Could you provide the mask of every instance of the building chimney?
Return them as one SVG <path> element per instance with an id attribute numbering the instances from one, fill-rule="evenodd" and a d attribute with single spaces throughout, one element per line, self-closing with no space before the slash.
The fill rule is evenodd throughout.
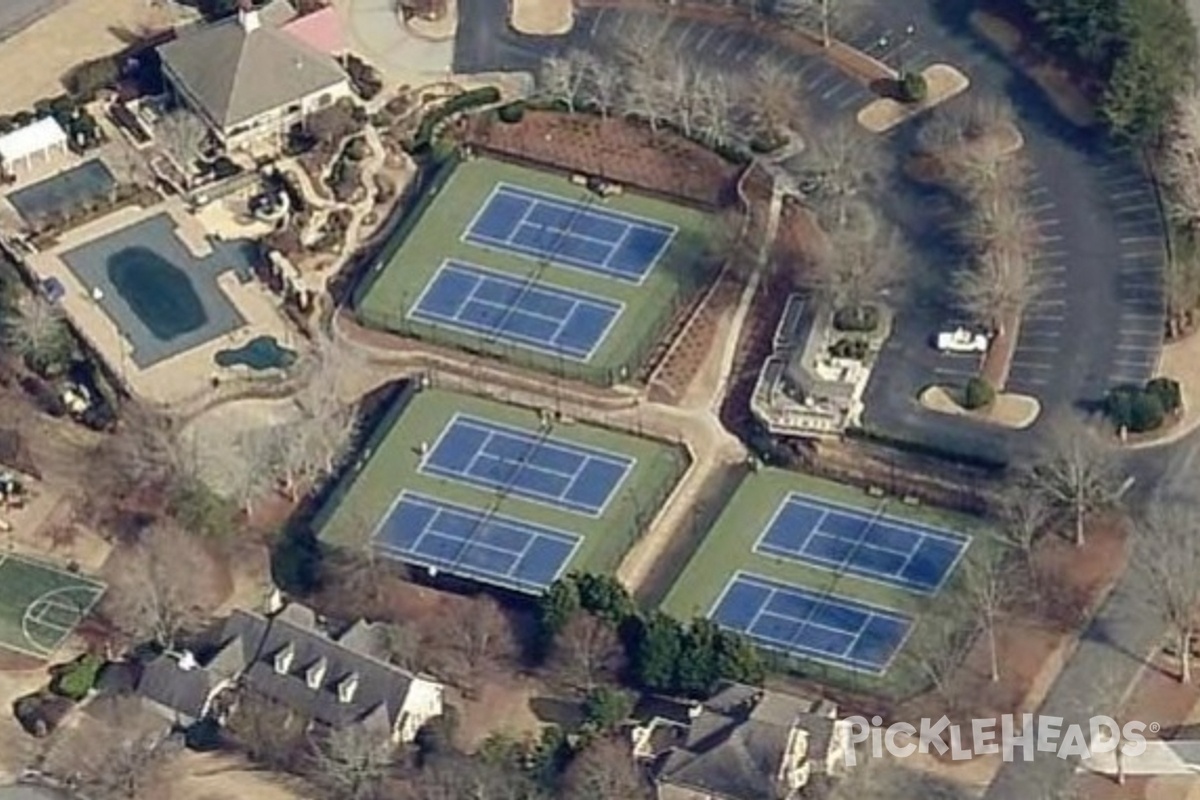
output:
<path id="1" fill-rule="evenodd" d="M 295 654 L 295 647 L 290 643 L 276 653 L 274 660 L 274 667 L 276 674 L 285 675 L 289 673 Z"/>
<path id="2" fill-rule="evenodd" d="M 338 693 L 339 703 L 348 704 L 352 702 L 357 689 L 359 679 L 356 673 L 351 673 L 338 684 Z"/>
<path id="3" fill-rule="evenodd" d="M 326 657 L 322 656 L 309 667 L 306 673 L 306 681 L 309 688 L 315 690 L 319 690 L 323 684 L 327 670 L 328 664 Z"/>
<path id="4" fill-rule="evenodd" d="M 260 27 L 260 22 L 257 10 L 254 8 L 252 0 L 240 0 L 238 16 L 239 22 L 247 34 L 256 30 Z"/>

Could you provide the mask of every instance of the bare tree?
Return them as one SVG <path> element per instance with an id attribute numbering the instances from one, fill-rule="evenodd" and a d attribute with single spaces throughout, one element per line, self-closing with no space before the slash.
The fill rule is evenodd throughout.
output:
<path id="1" fill-rule="evenodd" d="M 26 297 L 15 313 L 5 315 L 3 319 L 3 344 L 37 372 L 44 373 L 56 366 L 64 366 L 72 348 L 72 340 L 64 317 L 60 308 L 37 294 Z"/>
<path id="2" fill-rule="evenodd" d="M 1040 295 L 1042 286 L 1036 274 L 1033 261 L 1020 251 L 1000 246 L 992 246 L 978 254 L 971 263 L 954 273 L 952 285 L 958 306 L 977 321 L 996 330 L 1004 330 L 1005 321 L 1020 313 Z"/>
<path id="3" fill-rule="evenodd" d="M 1164 136 L 1157 160 L 1161 177 L 1168 191 L 1169 211 L 1173 219 L 1184 228 L 1191 230 L 1200 229 L 1200 88 L 1193 87 L 1176 98 L 1174 111 Z"/>
<path id="4" fill-rule="evenodd" d="M 1009 101 L 997 97 L 970 95 L 958 101 L 937 107 L 925 120 L 918 132 L 918 146 L 925 154 L 953 158 L 961 149 L 986 138 L 999 139 L 1007 133 L 1018 130 L 1015 110 Z"/>
<path id="5" fill-rule="evenodd" d="M 809 199 L 816 205 L 822 224 L 827 231 L 847 226 L 854 199 L 865 190 L 882 170 L 884 159 L 877 143 L 871 139 L 855 124 L 841 121 L 813 136 L 800 160 Z"/>
<path id="6" fill-rule="evenodd" d="M 568 766 L 563 776 L 563 796 L 565 800 L 650 800 L 650 787 L 645 775 L 635 760 L 628 743 L 619 738 L 607 737 L 593 741 L 576 754 Z"/>
<path id="7" fill-rule="evenodd" d="M 734 128 L 733 120 L 734 102 L 730 84 L 723 74 L 712 70 L 695 73 L 693 83 L 692 114 L 694 127 L 702 139 L 715 146 L 723 146 L 728 144 L 732 137 Z"/>
<path id="8" fill-rule="evenodd" d="M 208 128 L 199 116 L 183 107 L 161 117 L 155 128 L 156 136 L 168 153 L 183 170 L 186 176 L 191 173 L 192 165 L 200 158 L 202 150 L 209 136 Z"/>
<path id="9" fill-rule="evenodd" d="M 581 91 L 582 99 L 599 113 L 602 118 L 608 118 L 619 104 L 623 78 L 620 66 L 613 60 L 590 53 L 580 53 L 587 67 L 584 82 Z"/>
<path id="10" fill-rule="evenodd" d="M 69 775 L 84 795 L 95 800 L 137 800 L 142 797 L 160 796 L 163 789 L 160 767 L 183 748 L 181 740 L 170 735 L 161 722 L 147 717 L 138 698 L 118 696 L 100 699 L 90 710 L 94 716 L 55 746 L 48 755 L 45 769 L 52 774 Z"/>
<path id="11" fill-rule="evenodd" d="M 314 769 L 320 781 L 331 786 L 339 800 L 368 800 L 381 797 L 380 788 L 394 760 L 393 748 L 387 737 L 359 726 L 350 726 L 333 732 L 314 750 Z"/>
<path id="12" fill-rule="evenodd" d="M 213 557 L 197 539 L 181 529 L 168 524 L 160 524 L 146 530 L 120 572 L 113 576 L 103 609 L 112 622 L 135 641 L 151 640 L 167 650 L 174 647 L 181 633 L 198 625 L 207 613 L 221 598 L 216 577 L 218 570 Z"/>
<path id="13" fill-rule="evenodd" d="M 1034 476 L 1038 487 L 1054 505 L 1069 514 L 1074 530 L 1074 541 L 1078 547 L 1085 544 L 1085 524 L 1091 516 L 1114 508 L 1119 504 L 1124 485 L 1124 480 L 1116 465 L 1114 455 L 1097 437 L 1095 432 L 1074 418 L 1067 418 L 1051 435 L 1048 447 L 1042 459 L 1034 468 Z"/>
<path id="14" fill-rule="evenodd" d="M 865 238 L 844 227 L 830 232 L 828 249 L 813 265 L 813 279 L 816 289 L 827 298 L 836 310 L 848 310 L 858 314 L 873 301 L 878 299 L 890 287 L 901 281 L 906 271 L 907 255 L 899 232 L 890 228 Z"/>
<path id="15" fill-rule="evenodd" d="M 912 642 L 906 650 L 905 656 L 913 661 L 916 667 L 925 677 L 936 693 L 940 696 L 950 712 L 959 711 L 960 687 L 956 672 L 968 654 L 972 644 L 974 631 L 952 618 L 941 616 L 927 616 L 922 622 L 921 638 Z"/>
<path id="16" fill-rule="evenodd" d="M 551 662 L 556 671 L 578 689 L 589 692 L 600 682 L 614 679 L 622 668 L 624 652 L 620 639 L 610 624 L 594 615 L 580 612 L 574 615 L 567 623 L 555 639 Z"/>
<path id="17" fill-rule="evenodd" d="M 827 48 L 832 45 L 835 31 L 848 22 L 861 5 L 860 0 L 793 0 L 785 9 L 785 18 L 801 26 L 817 27 L 822 45 Z"/>
<path id="18" fill-rule="evenodd" d="M 512 628 L 506 615 L 495 600 L 482 596 L 469 602 L 455 603 L 444 616 L 444 624 L 431 634 L 433 657 L 441 659 L 440 670 L 448 673 L 448 678 L 459 684 L 466 690 L 472 690 L 484 669 L 511 656 L 515 648 Z"/>
<path id="19" fill-rule="evenodd" d="M 425 651 L 428 637 L 413 623 L 399 622 L 386 625 L 383 629 L 384 646 L 390 662 L 404 669 L 417 672 L 425 671 L 429 657 Z"/>
<path id="20" fill-rule="evenodd" d="M 242 432 L 234 442 L 232 457 L 223 462 L 223 468 L 229 472 L 236 499 L 247 518 L 253 513 L 255 504 L 273 489 L 272 460 L 275 456 L 275 442 L 270 432 L 259 429 Z"/>
<path id="21" fill-rule="evenodd" d="M 590 66 L 595 57 L 585 51 L 573 50 L 560 55 L 549 56 L 542 61 L 538 74 L 539 91 L 549 100 L 563 103 L 569 112 L 574 113 L 583 90 L 591 76 Z"/>
<path id="22" fill-rule="evenodd" d="M 1176 502 L 1166 505 L 1156 506 L 1139 528 L 1135 554 L 1137 567 L 1145 585 L 1153 599 L 1153 606 L 1170 630 L 1180 659 L 1180 682 L 1191 684 L 1191 652 L 1193 640 L 1197 633 L 1197 613 L 1200 608 L 1200 523 L 1191 507 Z"/>
<path id="23" fill-rule="evenodd" d="M 290 771 L 301 767 L 311 750 L 311 744 L 307 735 L 309 720 L 281 703 L 249 690 L 242 690 L 228 720 L 228 729 L 251 760 L 275 770 Z"/>
<path id="24" fill-rule="evenodd" d="M 964 578 L 968 596 L 980 628 L 987 639 L 989 650 L 990 678 L 994 683 L 1000 680 L 1000 663 L 996 633 L 997 620 L 1007 609 L 1015 595 L 1016 585 L 1011 572 L 1001 559 L 983 557 L 964 562 Z"/>
<path id="25" fill-rule="evenodd" d="M 1007 487 L 999 497 L 996 512 L 998 520 L 998 531 L 1005 540 L 1019 551 L 1022 560 L 1032 580 L 1037 582 L 1033 560 L 1033 549 L 1039 537 L 1044 534 L 1052 521 L 1053 509 L 1045 493 L 1036 490 L 1030 481 L 1023 480 Z"/>
<path id="26" fill-rule="evenodd" d="M 801 86 L 794 71 L 787 69 L 780 59 L 765 54 L 757 60 L 747 80 L 746 92 L 752 103 L 751 116 L 769 133 L 776 133 L 785 128 L 796 128 L 804 117 Z"/>

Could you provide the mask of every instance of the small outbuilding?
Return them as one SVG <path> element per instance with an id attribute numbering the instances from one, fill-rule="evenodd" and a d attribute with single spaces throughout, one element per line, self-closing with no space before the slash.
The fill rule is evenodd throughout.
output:
<path id="1" fill-rule="evenodd" d="M 48 163 L 56 156 L 66 155 L 69 148 L 68 135 L 54 117 L 46 117 L 26 126 L 0 136 L 0 167 L 7 175 L 15 175 L 22 171 L 26 171 L 34 165 Z"/>

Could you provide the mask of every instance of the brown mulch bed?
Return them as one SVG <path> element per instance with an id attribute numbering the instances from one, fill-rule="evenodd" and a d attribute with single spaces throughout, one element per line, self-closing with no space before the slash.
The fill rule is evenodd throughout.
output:
<path id="1" fill-rule="evenodd" d="M 789 197 L 785 199 L 781 212 L 780 222 L 772 258 L 779 267 L 791 274 L 798 275 L 802 274 L 806 266 L 819 258 L 827 247 L 827 240 L 810 211 L 793 198 Z"/>
<path id="2" fill-rule="evenodd" d="M 696 378 L 700 368 L 714 348 L 719 346 L 715 340 L 719 320 L 739 299 L 742 283 L 735 276 L 723 275 L 711 292 L 705 295 L 702 306 L 698 308 L 680 333 L 680 339 L 654 373 L 649 389 L 651 399 L 660 402 L 674 402 L 681 398 Z"/>
<path id="3" fill-rule="evenodd" d="M 1111 517 L 1089 523 L 1087 546 L 1079 548 L 1062 536 L 1045 539 L 1034 551 L 1034 568 L 1038 576 L 1037 589 L 1026 592 L 997 623 L 1000 681 L 990 680 L 990 650 L 986 637 L 981 636 L 952 678 L 960 703 L 950 716 L 962 719 L 996 717 L 1002 714 L 1027 712 L 1037 707 L 1064 664 L 1069 637 L 1079 632 L 1124 569 L 1126 528 L 1121 518 Z M 937 717 L 946 712 L 943 698 L 928 692 L 897 711 L 901 718 Z"/>
<path id="4" fill-rule="evenodd" d="M 466 141 L 478 148 L 576 173 L 580 173 L 708 207 L 723 207 L 732 202 L 741 167 L 727 161 L 710 150 L 669 131 L 651 131 L 647 126 L 621 118 L 602 118 L 589 114 L 571 114 L 549 111 L 528 111 L 520 123 L 505 123 L 488 115 L 476 115 L 467 126 Z"/>

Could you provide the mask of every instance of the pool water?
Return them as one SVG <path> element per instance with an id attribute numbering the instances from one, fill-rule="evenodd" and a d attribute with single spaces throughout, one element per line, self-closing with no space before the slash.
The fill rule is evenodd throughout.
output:
<path id="1" fill-rule="evenodd" d="M 145 247 L 135 246 L 122 249 L 112 254 L 106 261 L 107 277 L 120 296 L 155 338 L 167 341 L 201 328 L 209 321 L 204 306 L 191 281 L 183 270 L 154 251 Z"/>
<path id="2" fill-rule="evenodd" d="M 295 362 L 297 355 L 295 351 L 281 346 L 273 336 L 258 336 L 239 348 L 221 350 L 214 354 L 214 360 L 220 367 L 230 367 L 242 364 L 254 370 L 281 369 L 289 367 Z"/>

